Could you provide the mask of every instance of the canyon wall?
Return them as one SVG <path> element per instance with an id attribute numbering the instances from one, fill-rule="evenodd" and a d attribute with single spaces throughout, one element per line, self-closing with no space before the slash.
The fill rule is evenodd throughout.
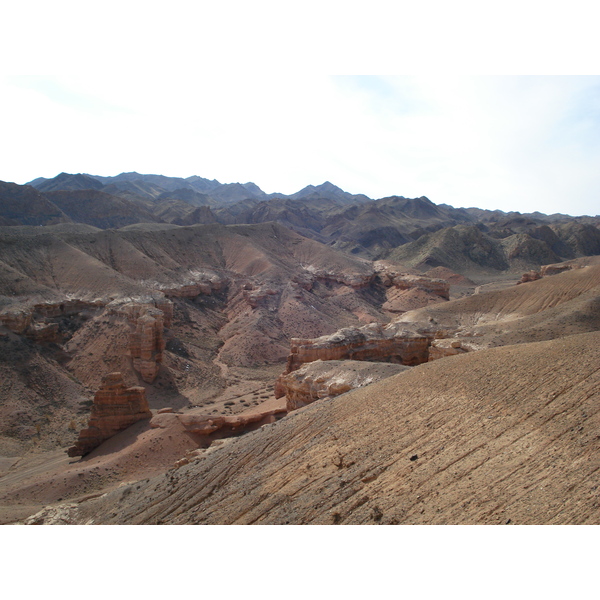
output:
<path id="1" fill-rule="evenodd" d="M 394 323 L 384 326 L 377 323 L 372 323 L 359 328 L 355 327 L 344 328 L 331 335 L 310 339 L 292 338 L 290 354 L 288 358 L 286 373 L 294 371 L 303 364 L 319 360 L 339 360 L 350 359 L 354 360 L 388 362 L 406 365 L 417 365 L 428 361 L 428 348 L 431 340 L 437 335 L 433 332 L 419 332 L 406 329 L 406 324 Z"/>

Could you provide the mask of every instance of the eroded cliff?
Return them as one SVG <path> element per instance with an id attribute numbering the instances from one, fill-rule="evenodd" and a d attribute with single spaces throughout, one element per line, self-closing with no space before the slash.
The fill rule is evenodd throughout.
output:
<path id="1" fill-rule="evenodd" d="M 79 437 L 74 446 L 68 449 L 68 455 L 72 457 L 86 455 L 115 434 L 141 420 L 151 418 L 152 414 L 149 409 L 144 388 L 138 386 L 128 387 L 124 384 L 122 373 L 111 373 L 104 377 L 100 389 L 96 392 L 91 409 L 91 417 L 88 423 L 88 427 L 80 432 Z"/>

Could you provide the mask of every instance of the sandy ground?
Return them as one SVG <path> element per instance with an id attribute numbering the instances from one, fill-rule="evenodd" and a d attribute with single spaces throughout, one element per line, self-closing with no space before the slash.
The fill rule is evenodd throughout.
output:
<path id="1" fill-rule="evenodd" d="M 3 457 L 0 463 L 0 524 L 12 523 L 37 512 L 47 506 L 67 500 L 79 502 L 91 495 L 105 493 L 126 482 L 143 480 L 172 468 L 175 463 L 198 448 L 205 448 L 229 433 L 217 432 L 211 436 L 192 435 L 176 420 L 170 420 L 167 428 L 151 429 L 148 421 L 141 422 L 120 433 L 83 458 L 69 458 L 64 449 L 47 452 L 30 453 L 22 457 Z M 179 414 L 208 415 L 251 415 L 285 410 L 285 398 L 276 399 L 273 393 L 273 383 L 284 367 L 278 365 L 264 369 L 244 369 L 228 368 L 226 375 L 230 386 L 204 405 L 181 410 Z M 247 427 L 251 431 L 260 424 Z"/>
<path id="2" fill-rule="evenodd" d="M 520 344 L 522 348 L 495 348 L 500 354 L 473 353 L 418 367 L 397 388 L 383 382 L 339 398 L 339 402 L 321 401 L 270 425 L 256 426 L 226 445 L 219 437 L 191 435 L 176 418 L 158 430 L 143 421 L 114 437 L 83 459 L 69 459 L 63 450 L 31 451 L 22 457 L 3 456 L 0 462 L 0 524 L 20 521 L 44 508 L 73 504 L 61 522 L 89 522 L 94 506 L 102 508 L 95 522 L 271 523 L 448 522 L 501 522 L 512 492 L 532 479 L 542 483 L 532 491 L 535 509 L 518 506 L 506 520 L 527 523 L 564 522 L 594 522 L 595 495 L 577 482 L 593 480 L 598 458 L 592 438 L 585 437 L 585 466 L 574 458 L 582 445 L 576 432 L 595 428 L 593 406 L 578 410 L 597 400 L 597 334 L 589 334 L 548 342 L 549 346 L 523 345 L 524 341 L 555 338 L 595 328 L 594 298 L 600 281 L 600 267 L 592 266 L 515 287 L 513 281 L 482 283 L 477 295 L 415 311 L 407 317 L 427 322 L 432 314 L 439 323 L 480 327 L 489 343 Z M 193 415 L 245 415 L 282 409 L 286 399 L 274 399 L 273 386 L 284 365 L 255 368 L 231 367 L 217 359 L 213 371 L 220 374 L 221 388 L 215 384 L 194 402 L 179 393 L 175 410 Z M 355 496 L 382 466 L 395 464 L 400 453 L 422 456 L 425 447 L 432 457 L 440 454 L 443 473 L 455 473 L 451 466 L 463 461 L 462 448 L 472 445 L 471 458 L 484 446 L 486 470 L 479 471 L 472 484 L 462 478 L 459 488 L 449 484 L 436 491 L 435 511 L 414 512 L 422 495 L 411 495 L 414 489 L 430 490 L 431 473 L 420 472 L 426 479 L 410 478 L 418 459 L 407 469 L 385 468 L 388 474 L 364 498 Z M 531 433 L 527 428 L 538 416 L 544 423 L 561 424 L 557 431 L 544 429 L 534 445 L 513 445 Z M 576 489 L 582 504 L 561 513 L 551 499 L 553 494 L 568 504 L 568 488 Z M 503 467 L 503 459 L 517 466 L 497 483 L 488 465 Z M 206 504 L 191 480 L 193 476 L 213 490 L 215 497 Z M 176 462 L 201 448 L 212 446 L 209 452 L 194 456 L 192 464 L 173 471 Z M 546 404 L 564 393 L 567 403 L 558 413 L 546 414 Z M 185 509 L 168 509 L 173 490 L 179 489 Z M 495 435 L 509 441 L 498 447 L 487 432 L 498 423 Z M 114 503 L 117 496 L 124 509 L 107 510 L 104 497 Z M 155 395 L 153 408 L 163 407 L 170 396 Z M 148 514 L 148 498 L 157 496 L 160 507 Z M 182 474 L 181 486 L 164 487 L 164 477 L 178 480 Z M 566 456 L 558 471 L 547 461 Z M 238 507 L 227 507 L 227 493 L 238 499 Z M 231 459 L 233 468 L 224 480 L 220 473 Z M 309 469 L 323 462 L 323 478 Z M 531 465 L 520 460 L 531 452 L 536 456 Z M 248 499 L 242 499 L 244 486 L 255 491 Z M 191 504 L 184 498 L 188 493 L 201 499 Z M 434 419 L 425 419 L 423 406 L 427 406 Z M 500 502 L 501 510 L 490 507 L 489 502 Z M 279 497 L 282 507 L 266 499 Z M 350 479 L 341 470 L 352 467 Z M 310 446 L 310 461 L 303 455 Z"/>
<path id="3" fill-rule="evenodd" d="M 600 449 L 598 431 L 600 424 L 600 333 L 595 332 L 544 342 L 504 347 L 452 357 L 414 367 L 411 371 L 332 399 L 319 401 L 293 413 L 276 423 L 230 442 L 197 462 L 136 485 L 123 487 L 103 497 L 84 502 L 68 514 L 72 523 L 252 524 L 598 524 L 600 503 Z"/>

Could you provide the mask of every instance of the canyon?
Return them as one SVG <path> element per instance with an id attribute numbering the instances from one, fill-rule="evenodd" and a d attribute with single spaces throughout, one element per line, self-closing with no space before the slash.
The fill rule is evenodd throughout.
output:
<path id="1" fill-rule="evenodd" d="M 267 195 L 252 184 L 226 186 L 209 180 L 130 175 L 112 178 L 62 174 L 53 180 L 36 180 L 35 186 L 0 185 L 0 523 L 494 523 L 506 518 L 518 523 L 595 523 L 594 467 L 600 458 L 593 432 L 595 421 L 597 333 L 600 329 L 600 234 L 598 217 L 527 215 L 437 206 L 427 199 L 395 197 L 373 200 L 323 183 L 288 197 Z M 542 481 L 546 492 L 519 492 L 531 478 Z"/>

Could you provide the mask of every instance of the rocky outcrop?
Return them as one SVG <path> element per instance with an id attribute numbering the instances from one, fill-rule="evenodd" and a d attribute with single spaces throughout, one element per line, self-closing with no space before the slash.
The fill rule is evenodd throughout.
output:
<path id="1" fill-rule="evenodd" d="M 450 286 L 449 282 L 443 279 L 427 277 L 428 276 L 410 274 L 393 270 L 387 266 L 382 266 L 379 262 L 376 266 L 378 278 L 385 287 L 393 287 L 402 290 L 419 289 L 449 301 L 450 293 Z"/>
<path id="2" fill-rule="evenodd" d="M 367 268 L 362 272 L 350 272 L 342 270 L 338 271 L 330 270 L 316 267 L 312 265 L 304 265 L 304 272 L 298 275 L 293 279 L 305 282 L 310 280 L 311 284 L 316 281 L 327 283 L 335 283 L 351 287 L 356 290 L 367 287 L 375 280 L 375 273 L 372 269 Z"/>
<path id="3" fill-rule="evenodd" d="M 14 308 L 6 311 L 0 315 L 0 324 L 16 334 L 23 335 L 32 340 L 39 343 L 58 343 L 62 341 L 59 324 L 55 322 L 48 322 L 50 319 L 60 317 L 66 314 L 64 310 L 64 303 L 47 303 L 35 305 L 34 307 Z M 76 314 L 76 312 L 68 314 Z"/>
<path id="4" fill-rule="evenodd" d="M 251 308 L 256 308 L 264 303 L 269 297 L 278 295 L 279 293 L 274 287 L 266 285 L 257 287 L 250 285 L 246 285 L 242 292 L 244 300 L 249 304 Z"/>
<path id="5" fill-rule="evenodd" d="M 0 314 L 0 325 L 1 325 L 14 333 L 23 334 L 29 327 L 32 321 L 32 314 L 30 310 L 24 309 L 15 309 L 6 310 Z"/>
<path id="6" fill-rule="evenodd" d="M 433 340 L 429 348 L 429 356 L 428 360 L 431 361 L 446 357 L 464 353 L 470 350 L 469 346 L 464 346 L 460 340 L 448 339 L 438 339 Z"/>
<path id="7" fill-rule="evenodd" d="M 37 316 L 45 318 L 55 318 L 65 316 L 72 316 L 80 314 L 86 311 L 94 311 L 104 307 L 106 302 L 99 300 L 90 301 L 79 299 L 65 299 L 64 301 L 50 302 L 35 304 L 32 309 L 33 313 Z"/>
<path id="8" fill-rule="evenodd" d="M 350 287 L 356 290 L 368 287 L 374 280 L 375 274 L 371 272 L 363 273 L 342 273 L 330 272 L 323 270 L 313 270 L 311 273 L 317 281 L 337 283 Z"/>
<path id="9" fill-rule="evenodd" d="M 154 301 L 155 307 L 163 313 L 163 321 L 164 327 L 169 328 L 172 324 L 174 312 L 174 307 L 173 302 L 165 298 L 159 299 Z"/>
<path id="10" fill-rule="evenodd" d="M 570 270 L 580 268 L 584 264 L 580 264 L 576 261 L 568 261 L 568 262 L 544 265 L 540 269 L 540 271 L 532 270 L 523 274 L 520 281 L 517 284 L 525 283 L 538 280 L 544 277 L 558 274 Z"/>
<path id="11" fill-rule="evenodd" d="M 25 333 L 26 337 L 30 338 L 39 343 L 58 343 L 61 339 L 58 323 L 36 323 L 31 324 Z"/>
<path id="12" fill-rule="evenodd" d="M 150 423 L 150 428 L 166 428 L 171 423 L 173 419 L 178 419 L 188 432 L 198 435 L 209 436 L 217 431 L 221 435 L 226 436 L 235 433 L 239 433 L 253 426 L 257 426 L 276 421 L 275 415 L 286 413 L 286 408 L 278 408 L 272 410 L 243 415 L 213 416 L 190 414 L 162 413 L 154 416 Z"/>
<path id="13" fill-rule="evenodd" d="M 158 374 L 163 358 L 163 354 L 166 344 L 164 337 L 164 328 L 170 325 L 173 317 L 173 303 L 167 299 L 160 299 L 155 301 L 140 302 L 136 301 L 109 306 L 112 313 L 125 316 L 133 330 L 130 336 L 129 353 L 132 359 L 133 367 L 140 375 L 145 382 L 152 383 Z"/>
<path id="14" fill-rule="evenodd" d="M 572 262 L 562 263 L 545 265 L 541 267 L 540 273 L 541 277 L 549 276 L 564 272 L 565 271 L 581 267 L 577 264 Z"/>
<path id="15" fill-rule="evenodd" d="M 384 261 L 374 263 L 378 281 L 386 288 L 386 302 L 381 306 L 384 310 L 394 313 L 402 313 L 436 303 L 450 300 L 450 283 L 445 279 L 430 277 L 423 275 L 398 271 Z"/>
<path id="16" fill-rule="evenodd" d="M 339 361 L 335 360 L 329 361 L 318 360 L 303 365 L 297 370 L 279 377 L 275 387 L 275 397 L 286 397 L 286 407 L 288 411 L 295 410 L 322 398 L 338 396 L 351 390 L 367 385 L 409 369 L 405 366 L 396 364 L 368 362 L 349 360 Z"/>
<path id="17" fill-rule="evenodd" d="M 292 338 L 286 373 L 294 371 L 305 363 L 321 360 L 327 361 L 348 359 L 368 361 L 389 362 L 407 365 L 415 365 L 427 362 L 429 341 L 436 336 L 435 332 L 419 332 L 408 330 L 405 323 L 392 323 L 386 326 L 376 323 L 372 323 L 359 328 L 353 327 L 344 328 L 333 334 L 313 339 Z"/>
<path id="18" fill-rule="evenodd" d="M 39 303 L 34 305 L 8 309 L 0 314 L 0 324 L 14 333 L 26 336 L 38 342 L 60 342 L 59 327 L 57 323 L 49 322 L 47 320 L 73 316 L 88 312 L 90 314 L 106 305 L 102 300 L 88 301 L 78 299 L 67 299 L 60 301 Z"/>
<path id="19" fill-rule="evenodd" d="M 539 280 L 542 276 L 540 273 L 534 270 L 533 270 L 523 273 L 523 274 L 520 281 L 517 282 L 517 286 L 518 284 L 527 283 L 533 281 Z"/>
<path id="20" fill-rule="evenodd" d="M 159 286 L 158 289 L 168 298 L 186 298 L 188 299 L 195 298 L 201 295 L 210 295 L 221 291 L 225 289 L 228 283 L 228 279 L 216 273 L 210 272 L 200 272 L 196 273 L 192 273 L 189 281 L 177 286 Z"/>
<path id="21" fill-rule="evenodd" d="M 88 427 L 80 432 L 79 438 L 73 447 L 68 449 L 68 455 L 72 457 L 86 455 L 115 434 L 141 420 L 151 418 L 152 414 L 149 409 L 143 387 L 129 387 L 125 386 L 121 373 L 109 373 L 103 380 L 100 389 L 96 392 L 93 404 L 91 408 L 91 417 L 88 423 Z"/>
<path id="22" fill-rule="evenodd" d="M 135 320 L 135 329 L 130 338 L 130 354 L 133 360 L 133 368 L 139 372 L 143 380 L 148 383 L 152 383 L 157 376 L 163 357 L 163 353 L 166 343 L 163 336 L 164 323 L 162 310 L 147 308 Z"/>

